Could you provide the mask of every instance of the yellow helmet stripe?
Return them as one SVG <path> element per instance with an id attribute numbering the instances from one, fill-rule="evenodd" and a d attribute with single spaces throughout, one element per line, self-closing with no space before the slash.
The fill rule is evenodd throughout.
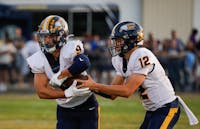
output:
<path id="1" fill-rule="evenodd" d="M 46 30 L 48 30 L 50 23 L 50 22 L 54 17 L 55 16 L 51 16 L 47 19 L 46 26 Z"/>

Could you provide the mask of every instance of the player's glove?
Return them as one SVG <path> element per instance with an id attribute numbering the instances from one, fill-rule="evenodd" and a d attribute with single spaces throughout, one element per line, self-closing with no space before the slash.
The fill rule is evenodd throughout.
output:
<path id="1" fill-rule="evenodd" d="M 59 79 L 58 78 L 58 77 L 61 73 L 61 71 L 60 71 L 55 74 L 53 76 L 49 82 L 49 84 L 55 87 L 59 87 L 63 84 L 62 83 L 68 78 L 66 77 Z"/>
<path id="2" fill-rule="evenodd" d="M 68 98 L 76 96 L 83 96 L 90 93 L 91 91 L 90 92 L 89 88 L 85 88 L 79 89 L 76 87 L 77 83 L 76 79 L 74 82 L 73 80 L 73 83 L 69 88 L 64 91 L 66 97 Z"/>

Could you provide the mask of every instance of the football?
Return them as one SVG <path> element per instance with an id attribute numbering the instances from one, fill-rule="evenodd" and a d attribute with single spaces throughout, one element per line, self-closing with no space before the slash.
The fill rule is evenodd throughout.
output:
<path id="1" fill-rule="evenodd" d="M 89 76 L 80 74 L 72 77 L 67 78 L 60 87 L 62 90 L 68 89 L 72 84 L 75 79 L 86 80 L 89 78 L 87 77 Z M 80 85 L 82 83 L 78 82 L 77 81 L 77 85 Z"/>

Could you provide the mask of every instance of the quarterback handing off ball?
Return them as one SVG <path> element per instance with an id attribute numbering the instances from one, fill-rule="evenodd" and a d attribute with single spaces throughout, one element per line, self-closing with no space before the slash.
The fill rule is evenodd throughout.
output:
<path id="1" fill-rule="evenodd" d="M 82 80 L 86 80 L 89 78 L 87 77 L 89 76 L 80 74 L 72 77 L 67 78 L 60 87 L 62 90 L 68 89 L 72 84 L 74 80 L 78 79 Z M 77 86 L 81 84 L 80 82 L 77 82 Z"/>
<path id="2" fill-rule="evenodd" d="M 88 80 L 88 77 L 89 76 L 80 74 L 72 77 L 67 78 L 60 87 L 63 91 L 66 89 L 67 89 L 72 85 L 73 81 L 77 79 L 84 80 Z M 110 98 L 111 100 L 112 96 L 99 92 L 95 91 L 94 92 L 93 90 L 94 93 L 99 95 L 105 98 Z M 79 82 L 77 82 L 77 86 L 80 85 L 82 84 Z"/>

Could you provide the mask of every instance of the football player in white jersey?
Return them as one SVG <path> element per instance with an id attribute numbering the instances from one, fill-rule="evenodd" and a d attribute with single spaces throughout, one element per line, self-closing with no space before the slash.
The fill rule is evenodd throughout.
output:
<path id="1" fill-rule="evenodd" d="M 127 21 L 118 23 L 113 29 L 111 35 L 111 43 L 109 47 L 112 57 L 112 63 L 116 71 L 116 75 L 111 85 L 106 85 L 94 82 L 91 77 L 88 81 L 82 80 L 76 80 L 83 83 L 78 88 L 83 88 L 88 87 L 92 90 L 108 94 L 113 96 L 130 97 L 138 88 L 143 105 L 146 110 L 146 114 L 143 122 L 140 129 L 171 129 L 177 122 L 179 118 L 180 114 L 180 109 L 179 104 L 178 97 L 175 96 L 175 93 L 170 81 L 166 75 L 163 68 L 157 59 L 151 51 L 143 47 L 143 28 L 139 25 L 133 22 Z M 199 122 L 195 119 L 193 125 Z"/>
<path id="2" fill-rule="evenodd" d="M 84 53 L 83 45 L 80 40 L 75 40 L 67 41 L 68 31 L 68 25 L 66 21 L 62 17 L 55 15 L 50 15 L 43 20 L 39 26 L 38 35 L 41 50 L 37 52 L 28 58 L 27 57 L 27 61 L 31 69 L 34 74 L 34 86 L 36 91 L 38 95 L 41 99 L 56 99 L 57 105 L 57 129 L 98 129 L 99 125 L 99 110 L 98 103 L 95 97 L 89 88 L 81 89 L 76 89 L 76 82 L 73 83 L 69 88 L 64 90 L 65 91 L 59 89 L 63 82 L 69 77 L 85 73 L 85 70 L 89 67 L 90 63 L 88 57 Z"/>

